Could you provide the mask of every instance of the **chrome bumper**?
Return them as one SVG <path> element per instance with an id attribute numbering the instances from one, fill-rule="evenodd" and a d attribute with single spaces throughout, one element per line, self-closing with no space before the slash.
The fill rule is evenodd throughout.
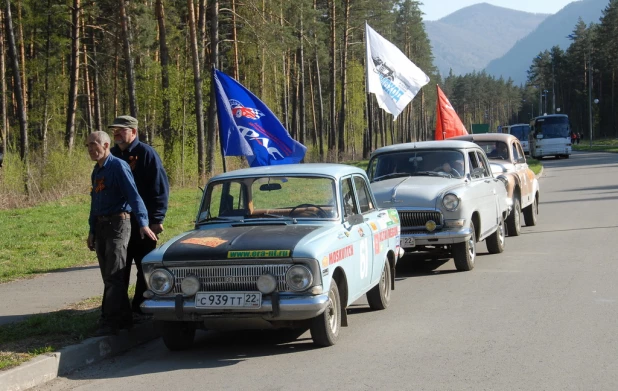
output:
<path id="1" fill-rule="evenodd" d="M 414 238 L 415 244 L 416 246 L 425 245 L 447 245 L 464 242 L 470 238 L 472 234 L 470 227 L 459 229 L 443 229 L 442 231 L 430 233 L 422 233 L 406 234 L 402 230 L 401 234 L 401 238 L 408 237 Z M 404 250 L 410 251 L 414 251 L 415 247 L 408 247 Z"/>
<path id="2" fill-rule="evenodd" d="M 145 300 L 140 307 L 144 313 L 153 314 L 155 320 L 193 321 L 211 317 L 240 318 L 259 318 L 265 320 L 299 320 L 310 319 L 324 312 L 328 304 L 328 293 L 311 296 L 294 296 L 278 295 L 278 304 L 273 305 L 272 295 L 262 295 L 262 308 L 254 309 L 247 308 L 231 309 L 204 309 L 195 307 L 195 297 L 182 297 L 182 307 L 176 307 L 176 297 L 155 298 Z"/>

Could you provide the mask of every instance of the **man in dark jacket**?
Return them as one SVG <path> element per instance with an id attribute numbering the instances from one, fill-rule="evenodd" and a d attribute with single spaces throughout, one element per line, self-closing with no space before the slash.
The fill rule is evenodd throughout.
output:
<path id="1" fill-rule="evenodd" d="M 150 228 L 157 235 L 163 231 L 163 222 L 168 208 L 169 186 L 167 175 L 160 158 L 156 151 L 149 145 L 139 141 L 138 134 L 138 121 L 132 116 L 121 116 L 116 118 L 112 124 L 107 126 L 113 130 L 113 135 L 116 146 L 111 149 L 112 154 L 128 163 L 133 174 L 139 195 L 143 199 L 147 209 Z M 131 270 L 131 261 L 135 263 L 137 271 L 137 278 L 135 292 L 131 307 L 136 317 L 141 317 L 140 305 L 144 300 L 143 294 L 147 288 L 142 268 L 142 258 L 155 248 L 157 242 L 148 238 L 143 239 L 138 235 L 132 234 L 128 247 L 127 266 L 125 270 L 127 289 Z M 137 221 L 133 215 L 131 219 L 132 228 L 137 225 Z"/>

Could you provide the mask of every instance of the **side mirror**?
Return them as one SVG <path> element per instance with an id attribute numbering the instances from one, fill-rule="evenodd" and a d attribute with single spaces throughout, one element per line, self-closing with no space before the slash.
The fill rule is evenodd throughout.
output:
<path id="1" fill-rule="evenodd" d="M 347 219 L 348 222 L 352 225 L 356 225 L 364 223 L 364 219 L 362 215 L 360 214 L 353 214 L 355 215 L 350 215 Z"/>

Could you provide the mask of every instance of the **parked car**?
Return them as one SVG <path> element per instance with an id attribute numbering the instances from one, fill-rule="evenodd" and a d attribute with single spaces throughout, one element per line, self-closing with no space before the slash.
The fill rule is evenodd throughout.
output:
<path id="1" fill-rule="evenodd" d="M 486 153 L 495 176 L 504 176 L 508 183 L 507 189 L 509 197 L 513 200 L 513 210 L 506 221 L 507 227 L 508 236 L 519 236 L 521 231 L 521 218 L 522 210 L 526 226 L 532 226 L 536 225 L 538 214 L 538 205 L 540 194 L 539 183 L 533 171 L 528 167 L 523 147 L 516 136 L 505 134 L 483 134 L 481 135 L 471 135 L 454 137 L 453 139 L 464 140 L 473 142 L 480 146 Z"/>
<path id="2" fill-rule="evenodd" d="M 357 167 L 333 164 L 292 164 L 238 170 L 213 177 L 207 184 L 193 230 L 178 236 L 144 257 L 143 268 L 148 287 L 142 307 L 143 312 L 152 314 L 169 350 L 183 349 L 192 345 L 196 328 L 215 329 L 245 328 L 258 329 L 278 328 L 293 329 L 310 329 L 314 344 L 322 346 L 334 345 L 337 340 L 341 326 L 347 326 L 347 307 L 361 296 L 366 295 L 370 308 L 377 310 L 388 308 L 393 288 L 396 262 L 403 253 L 399 246 L 400 224 L 396 209 L 378 209 L 365 172 Z"/>
<path id="3" fill-rule="evenodd" d="M 392 145 L 381 148 L 372 153 L 368 167 L 368 175 L 379 206 L 396 208 L 399 213 L 401 228 L 401 246 L 407 252 L 417 252 L 426 254 L 428 258 L 453 258 L 457 270 L 466 271 L 473 269 L 476 255 L 476 243 L 485 239 L 489 253 L 502 253 L 505 245 L 505 221 L 510 211 L 511 201 L 508 197 L 505 182 L 494 177 L 484 151 L 473 142 L 441 140 Z"/>

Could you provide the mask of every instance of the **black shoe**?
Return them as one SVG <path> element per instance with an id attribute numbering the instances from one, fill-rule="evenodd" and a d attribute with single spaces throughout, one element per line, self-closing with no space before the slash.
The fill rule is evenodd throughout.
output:
<path id="1" fill-rule="evenodd" d="M 110 336 L 117 335 L 118 333 L 118 329 L 109 325 L 104 325 L 99 327 L 99 329 L 95 332 L 95 336 Z"/>

